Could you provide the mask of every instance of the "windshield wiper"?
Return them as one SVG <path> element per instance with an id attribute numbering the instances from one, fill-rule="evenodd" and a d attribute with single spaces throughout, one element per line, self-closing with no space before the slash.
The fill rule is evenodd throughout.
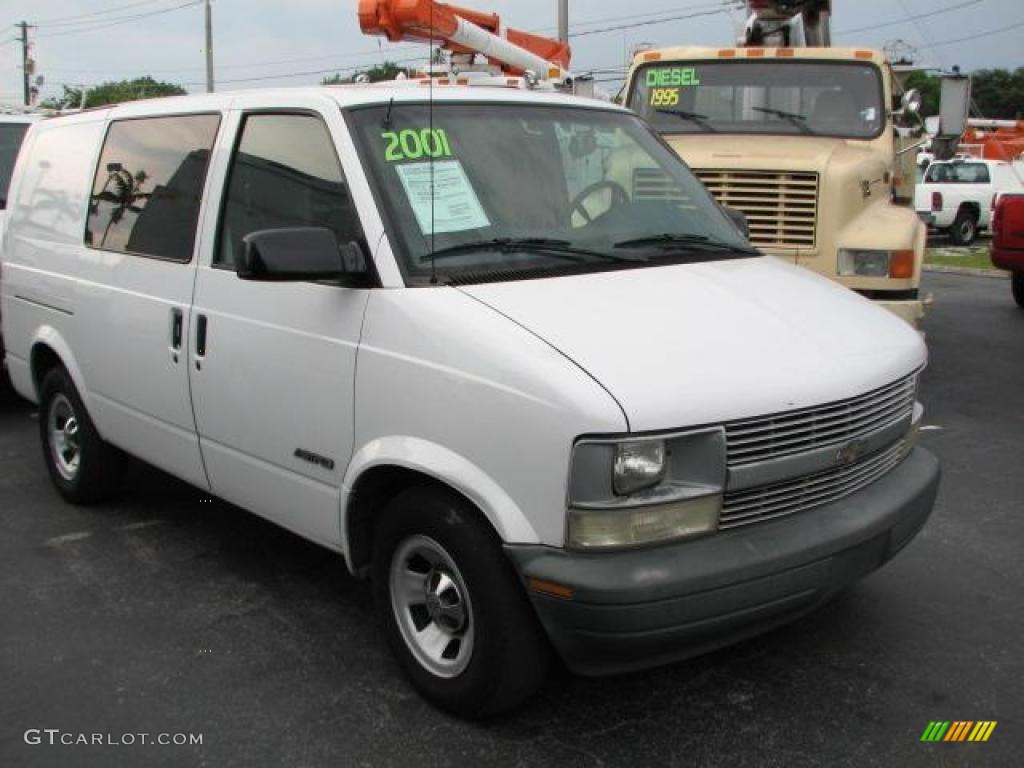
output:
<path id="1" fill-rule="evenodd" d="M 739 245 L 727 243 L 703 235 L 674 233 L 663 233 L 654 235 L 626 240 L 616 243 L 614 247 L 619 248 L 636 248 L 652 246 L 665 248 L 682 247 L 687 250 L 700 251 L 728 251 L 748 255 L 760 255 L 756 250 Z"/>
<path id="2" fill-rule="evenodd" d="M 708 116 L 683 110 L 656 109 L 656 113 L 670 115 L 695 123 L 710 133 L 715 133 L 719 131 L 709 122 Z"/>
<path id="3" fill-rule="evenodd" d="M 483 250 L 495 250 L 505 253 L 519 251 L 536 251 L 555 255 L 569 261 L 582 263 L 590 260 L 587 256 L 609 261 L 624 262 L 634 262 L 645 261 L 642 259 L 628 258 L 618 255 L 574 246 L 571 241 L 551 238 L 513 238 L 501 237 L 449 246 L 421 256 L 419 260 L 423 263 L 433 260 L 438 260 Z"/>
<path id="4" fill-rule="evenodd" d="M 759 112 L 771 115 L 779 118 L 785 120 L 796 127 L 802 133 L 808 135 L 814 135 L 815 133 L 806 123 L 808 118 L 804 115 L 775 109 L 756 107 L 752 107 L 753 110 Z"/>

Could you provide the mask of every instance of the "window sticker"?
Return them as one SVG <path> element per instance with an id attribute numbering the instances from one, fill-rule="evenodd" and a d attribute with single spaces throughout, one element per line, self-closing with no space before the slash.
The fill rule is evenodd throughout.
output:
<path id="1" fill-rule="evenodd" d="M 682 88 L 700 86 L 700 81 L 695 67 L 663 67 L 646 70 L 646 83 L 650 91 L 650 104 L 654 107 L 664 107 L 677 106 L 680 102 L 680 92 Z"/>
<path id="2" fill-rule="evenodd" d="M 487 227 L 491 225 L 467 176 L 461 163 L 457 159 L 451 161 L 404 164 L 395 166 L 422 233 L 426 235 L 431 234 L 431 224 L 435 234 L 462 231 Z M 433 204 L 431 198 L 431 166 L 433 166 Z"/>
<path id="3" fill-rule="evenodd" d="M 390 131 L 380 134 L 386 143 L 385 152 L 385 161 L 390 162 L 396 162 L 420 159 L 424 157 L 434 158 L 451 157 L 452 154 L 446 131 L 442 129 L 435 129 L 425 128 L 421 130 L 411 129 L 404 129 L 400 131 Z"/>

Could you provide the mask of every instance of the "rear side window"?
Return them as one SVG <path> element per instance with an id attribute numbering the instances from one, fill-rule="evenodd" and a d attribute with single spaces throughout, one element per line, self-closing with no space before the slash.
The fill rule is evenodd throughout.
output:
<path id="1" fill-rule="evenodd" d="M 245 118 L 237 148 L 232 159 L 214 264 L 233 268 L 243 237 L 257 230 L 297 227 L 325 227 L 333 231 L 342 245 L 352 242 L 363 244 L 363 236 L 349 191 L 327 127 L 318 116 L 306 114 L 251 114 Z"/>
<path id="2" fill-rule="evenodd" d="M 191 260 L 196 235 L 197 223 L 209 160 L 220 120 L 219 115 L 204 114 L 114 121 L 108 131 L 94 179 L 85 234 L 86 244 L 99 249 L 123 252 L 182 262 Z"/>
<path id="3" fill-rule="evenodd" d="M 5 208 L 10 181 L 17 155 L 27 129 L 29 125 L 21 123 L 0 123 L 0 209 Z"/>

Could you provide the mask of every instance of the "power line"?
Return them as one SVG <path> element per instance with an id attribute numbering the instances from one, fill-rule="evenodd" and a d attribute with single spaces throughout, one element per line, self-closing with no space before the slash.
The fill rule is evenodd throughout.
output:
<path id="1" fill-rule="evenodd" d="M 138 2 L 83 14 L 32 21 L 33 26 L 44 26 L 49 27 L 94 24 L 108 19 L 97 18 L 128 9 L 159 3 L 165 3 L 169 0 L 144 0 Z"/>
<path id="2" fill-rule="evenodd" d="M 912 14 L 908 13 L 905 19 L 879 23 L 856 28 L 840 30 L 835 33 L 838 35 L 846 35 L 909 23 L 914 23 L 920 20 L 962 9 L 977 5 L 985 0 L 968 0 L 955 5 L 946 7 L 929 12 L 917 14 Z"/>
<path id="3" fill-rule="evenodd" d="M 970 41 L 984 37 L 1005 32 L 1024 27 L 1024 21 L 1013 24 L 958 38 L 931 43 L 930 41 L 928 45 L 933 48 L 955 44 Z"/>
<path id="4" fill-rule="evenodd" d="M 570 38 L 574 38 L 617 31 L 653 25 L 671 21 L 683 20 L 729 13 L 724 3 L 720 3 L 718 8 L 711 10 L 667 17 L 618 25 L 602 28 L 574 33 L 570 34 Z"/>
<path id="5" fill-rule="evenodd" d="M 38 34 L 36 38 L 48 38 L 96 31 L 123 24 L 199 5 L 204 0 L 190 0 L 190 1 L 173 7 L 122 17 L 116 20 L 102 22 L 97 25 L 85 28 L 79 28 L 45 34 Z"/>

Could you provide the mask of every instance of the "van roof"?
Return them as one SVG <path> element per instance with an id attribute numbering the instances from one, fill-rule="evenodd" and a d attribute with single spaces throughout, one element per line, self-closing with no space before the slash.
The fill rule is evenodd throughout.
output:
<path id="1" fill-rule="evenodd" d="M 337 103 L 342 108 L 386 104 L 393 99 L 395 103 L 427 101 L 432 96 L 434 103 L 459 102 L 544 104 L 629 112 L 624 107 L 596 99 L 573 96 L 549 90 L 534 90 L 520 87 L 472 86 L 451 84 L 447 85 L 437 84 L 431 89 L 427 80 L 412 79 L 404 81 L 307 87 L 253 89 L 211 94 L 200 94 L 149 99 L 87 110 L 54 118 L 46 122 L 88 121 L 98 119 L 148 116 L 231 109 L 282 108 L 320 101 Z"/>

